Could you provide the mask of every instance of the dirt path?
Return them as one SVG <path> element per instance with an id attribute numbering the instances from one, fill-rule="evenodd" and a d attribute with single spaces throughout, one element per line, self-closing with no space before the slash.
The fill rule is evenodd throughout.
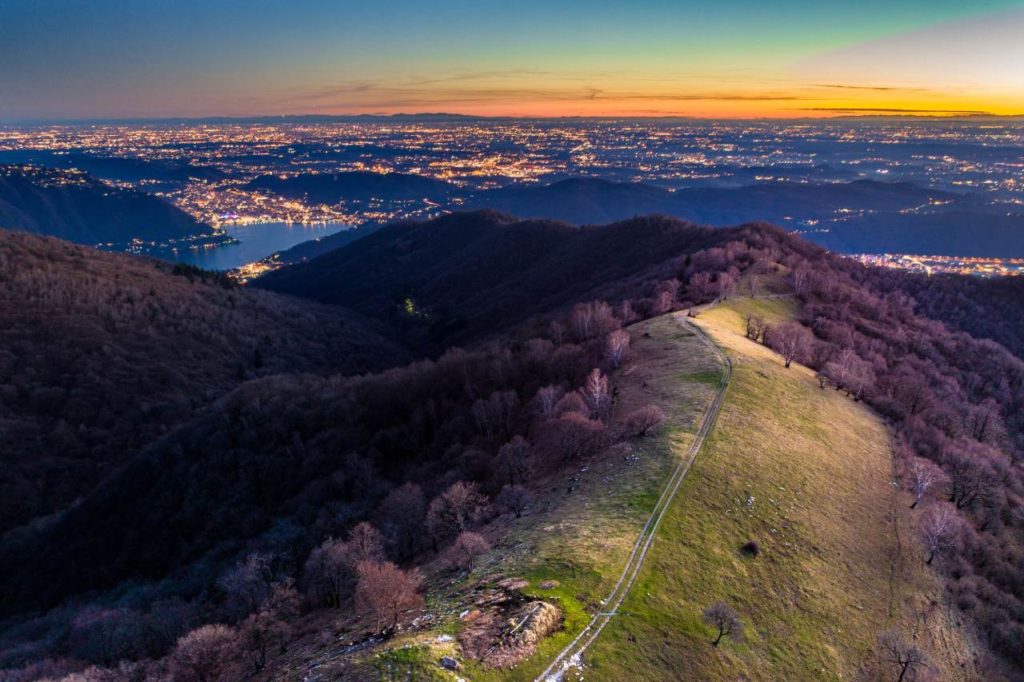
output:
<path id="1" fill-rule="evenodd" d="M 686 455 L 674 470 L 634 546 L 625 566 L 610 594 L 602 603 L 604 610 L 594 615 L 588 625 L 560 652 L 546 669 L 536 678 L 536 682 L 561 682 L 567 669 L 580 666 L 582 655 L 595 640 L 616 613 L 639 574 L 663 517 L 713 426 L 721 407 L 732 371 L 731 362 L 722 351 L 700 328 L 686 320 L 681 313 L 676 313 L 675 320 L 691 329 L 719 358 L 723 371 L 720 385 L 701 419 L 700 426 Z"/>

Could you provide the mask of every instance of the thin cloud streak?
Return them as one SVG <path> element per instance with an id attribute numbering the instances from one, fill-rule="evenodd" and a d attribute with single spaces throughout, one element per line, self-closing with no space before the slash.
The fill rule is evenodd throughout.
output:
<path id="1" fill-rule="evenodd" d="M 887 92 L 926 92 L 931 89 L 920 87 L 884 86 L 862 85 L 838 84 L 813 84 L 812 87 L 826 89 L 864 91 Z"/>
<path id="2" fill-rule="evenodd" d="M 967 116 L 996 116 L 994 112 L 979 110 L 962 110 L 940 109 L 883 107 L 811 107 L 799 109 L 803 111 L 812 111 L 842 113 L 866 113 L 885 114 L 889 113 L 904 114 L 921 114 Z"/>
<path id="3" fill-rule="evenodd" d="M 350 82 L 304 92 L 294 90 L 286 97 L 291 100 L 307 102 L 319 106 L 345 105 L 367 107 L 425 105 L 440 106 L 481 102 L 494 103 L 520 102 L 526 100 L 533 102 L 619 102 L 642 101 L 675 102 L 777 102 L 812 101 L 817 98 L 783 92 L 753 93 L 727 92 L 651 92 L 619 91 L 590 86 L 569 88 L 490 87 L 440 88 L 384 85 L 365 82 Z"/>

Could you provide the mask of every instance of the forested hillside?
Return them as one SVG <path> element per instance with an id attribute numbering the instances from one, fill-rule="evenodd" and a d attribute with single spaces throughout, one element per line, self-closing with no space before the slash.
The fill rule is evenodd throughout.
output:
<path id="1" fill-rule="evenodd" d="M 661 217 L 641 218 L 585 229 L 561 222 L 539 220 L 523 221 L 491 211 L 452 214 L 432 221 L 398 223 L 310 261 L 274 272 L 256 281 L 255 286 L 325 302 L 345 305 L 400 327 L 409 338 L 434 350 L 496 331 L 586 298 L 629 298 L 636 276 L 671 278 L 671 264 L 663 273 L 646 271 L 673 262 L 673 258 L 728 239 L 730 233 Z"/>
<path id="2" fill-rule="evenodd" d="M 349 641 L 365 647 L 437 617 L 437 595 L 445 595 L 537 497 L 575 490 L 572 482 L 598 452 L 629 452 L 629 441 L 658 427 L 665 415 L 649 404 L 621 415 L 617 382 L 630 339 L 622 325 L 734 296 L 771 294 L 792 299 L 794 320 L 745 319 L 747 338 L 774 350 L 783 364 L 802 363 L 815 371 L 817 389 L 862 401 L 887 420 L 893 434 L 895 475 L 914 501 L 912 546 L 921 565 L 947 582 L 943 601 L 990 652 L 978 651 L 979 666 L 992 678 L 1019 676 L 1024 647 L 1023 514 L 1024 362 L 1004 347 L 946 326 L 938 317 L 967 326 L 942 296 L 913 300 L 921 280 L 859 265 L 764 224 L 712 231 L 668 218 L 644 218 L 584 230 L 565 224 L 470 212 L 425 223 L 398 224 L 266 279 L 264 286 L 358 309 L 434 358 L 361 376 L 339 374 L 401 362 L 401 352 L 353 314 L 257 290 L 227 288 L 196 273 L 88 252 L 59 242 L 11 235 L 5 245 L 9 315 L 29 341 L 12 344 L 8 384 L 3 395 L 47 436 L 111 426 L 105 405 L 123 397 L 103 382 L 111 375 L 130 387 L 132 375 L 151 371 L 145 386 L 225 386 L 246 379 L 229 393 L 206 392 L 165 423 L 123 428 L 131 457 L 76 503 L 47 520 L 0 537 L 0 607 L 8 620 L 0 645 L 0 662 L 25 681 L 100 666 L 142 679 L 240 679 L 265 672 L 275 656 L 293 656 L 322 627 L 321 643 Z M 68 339 L 90 335 L 54 326 L 75 318 L 100 337 L 71 366 L 60 360 Z M 62 369 L 33 404 L 34 375 L 51 366 Z M 86 418 L 64 428 L 70 398 Z M 167 399 L 140 395 L 121 410 Z M 31 355 L 47 337 L 56 339 L 41 360 Z M 81 375 L 99 388 L 74 392 Z M 432 590 L 424 621 L 423 589 Z"/>
<path id="3" fill-rule="evenodd" d="M 38 168 L 30 166 L 0 165 L 0 228 L 13 229 L 60 238 L 87 245 L 113 244 L 124 250 L 133 239 L 160 242 L 187 240 L 211 235 L 212 229 L 164 200 L 143 192 L 110 186 L 81 171 Z"/>
<path id="4" fill-rule="evenodd" d="M 378 334 L 379 328 L 353 312 L 236 287 L 222 276 L 145 259 L 104 253 L 53 239 L 0 230 L 0 443 L 5 465 L 0 472 L 0 532 L 63 508 L 86 493 L 116 465 L 246 379 L 279 372 L 357 373 L 406 361 L 405 350 Z"/>

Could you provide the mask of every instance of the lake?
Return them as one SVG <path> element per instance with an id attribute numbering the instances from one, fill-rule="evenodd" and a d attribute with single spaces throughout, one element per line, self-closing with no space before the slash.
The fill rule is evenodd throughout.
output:
<path id="1" fill-rule="evenodd" d="M 243 225 L 227 225 L 224 230 L 226 234 L 239 240 L 240 243 L 230 244 L 214 248 L 187 250 L 163 256 L 169 260 L 190 264 L 207 270 L 227 270 L 260 260 L 276 252 L 282 251 L 303 242 L 327 236 L 351 227 L 343 223 L 316 223 L 310 224 L 269 222 Z"/>

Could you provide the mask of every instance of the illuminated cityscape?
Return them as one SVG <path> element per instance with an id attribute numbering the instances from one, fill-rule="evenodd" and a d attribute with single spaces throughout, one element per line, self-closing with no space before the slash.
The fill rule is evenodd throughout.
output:
<path id="1" fill-rule="evenodd" d="M 999 276 L 1024 276 L 1024 258 L 986 258 L 928 255 L 892 254 L 855 254 L 850 257 L 868 265 L 892 268 L 929 275 L 950 273 L 990 277 Z"/>
<path id="2" fill-rule="evenodd" d="M 91 172 L 113 186 L 140 190 L 165 199 L 222 235 L 224 227 L 274 223 L 339 223 L 347 226 L 433 216 L 465 205 L 485 191 L 514 185 L 539 186 L 567 178 L 590 177 L 626 183 L 642 183 L 672 192 L 683 189 L 845 183 L 861 180 L 914 184 L 938 192 L 969 193 L 984 211 L 1001 215 L 1019 215 L 1024 205 L 1024 128 L 1018 119 L 955 120 L 922 122 L 902 119 L 708 122 L 679 119 L 494 119 L 435 116 L 268 119 L 134 123 L 58 124 L 0 127 L 0 162 L 67 168 L 67 174 L 53 173 L 49 182 L 81 182 L 80 166 L 99 161 L 129 164 L 130 173 L 104 167 Z M 410 174 L 448 183 L 441 196 L 345 197 L 326 202 L 252 186 L 254 180 L 353 172 Z M 828 215 L 781 215 L 779 224 L 812 239 L 849 220 L 870 218 L 873 208 L 837 208 Z M 990 272 L 993 265 L 947 253 L 951 264 L 878 256 L 869 260 L 914 269 Z M 938 198 L 898 210 L 902 215 L 928 215 L 950 201 Z M 152 244 L 143 238 L 128 249 L 146 252 Z M 272 267 L 272 260 L 248 270 Z M 191 245 L 207 249 L 211 241 Z"/>

